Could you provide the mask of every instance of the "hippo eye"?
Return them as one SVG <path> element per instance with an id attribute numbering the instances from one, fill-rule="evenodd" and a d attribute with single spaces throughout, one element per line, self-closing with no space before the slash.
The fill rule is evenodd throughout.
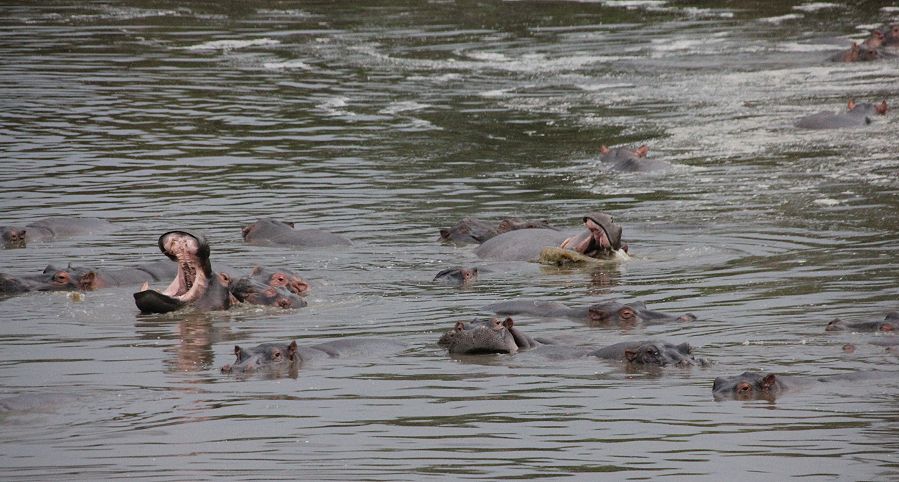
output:
<path id="1" fill-rule="evenodd" d="M 748 393 L 752 391 L 752 386 L 745 382 L 738 385 L 737 390 L 738 393 Z"/>
<path id="2" fill-rule="evenodd" d="M 274 354 L 272 355 L 274 359 L 279 359 L 281 357 L 281 353 L 276 351 L 276 352 L 272 353 Z"/>
<path id="3" fill-rule="evenodd" d="M 54 279 L 57 281 L 63 282 L 68 281 L 68 276 L 64 273 L 59 273 L 54 276 Z"/>
<path id="4" fill-rule="evenodd" d="M 632 309 L 628 308 L 624 308 L 619 311 L 619 316 L 624 319 L 629 319 L 634 317 L 635 313 Z"/>

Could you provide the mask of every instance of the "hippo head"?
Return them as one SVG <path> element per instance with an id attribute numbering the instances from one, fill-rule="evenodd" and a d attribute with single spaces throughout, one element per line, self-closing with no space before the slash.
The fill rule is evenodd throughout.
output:
<path id="1" fill-rule="evenodd" d="M 252 271 L 250 276 L 257 281 L 269 286 L 277 288 L 284 288 L 297 295 L 303 296 L 308 294 L 311 289 L 311 285 L 304 279 L 300 276 L 289 270 L 281 268 L 272 270 L 261 266 L 256 266 Z"/>
<path id="2" fill-rule="evenodd" d="M 498 223 L 497 232 L 501 234 L 510 231 L 522 229 L 555 229 L 550 225 L 548 220 L 524 220 L 516 218 L 504 218 Z"/>
<path id="3" fill-rule="evenodd" d="M 863 45 L 869 48 L 874 49 L 878 48 L 882 46 L 885 40 L 885 36 L 883 32 L 877 29 L 871 30 L 871 36 L 863 42 Z"/>
<path id="4" fill-rule="evenodd" d="M 493 226 L 486 222 L 476 218 L 465 217 L 454 226 L 450 228 L 440 228 L 440 241 L 460 243 L 470 243 L 479 244 L 495 236 L 499 233 Z"/>
<path id="5" fill-rule="evenodd" d="M 32 286 L 32 290 L 43 291 L 80 290 L 81 289 L 78 283 L 78 278 L 83 270 L 83 268 L 77 268 L 70 265 L 65 268 L 59 268 L 49 264 L 43 271 L 39 281 Z"/>
<path id="6" fill-rule="evenodd" d="M 686 367 L 695 365 L 706 366 L 710 363 L 702 358 L 696 358 L 692 356 L 692 347 L 687 343 L 676 345 L 669 343 L 646 342 L 626 349 L 624 353 L 625 358 L 628 362 L 641 365 L 658 366 L 664 366 L 671 365 L 679 367 Z"/>
<path id="7" fill-rule="evenodd" d="M 307 303 L 304 299 L 282 287 L 270 286 L 245 277 L 238 280 L 230 285 L 230 291 L 237 301 L 257 305 L 274 306 L 286 309 L 306 307 Z"/>
<path id="8" fill-rule="evenodd" d="M 210 248 L 204 236 L 184 231 L 170 231 L 159 237 L 158 245 L 163 254 L 178 263 L 178 271 L 174 280 L 163 292 L 151 291 L 146 283 L 139 292 L 134 294 L 135 302 L 142 313 L 165 313 L 173 311 L 202 298 L 213 284 L 219 286 L 222 282 L 213 275 L 210 259 Z"/>
<path id="9" fill-rule="evenodd" d="M 453 267 L 455 268 L 448 268 L 441 271 L 435 276 L 434 281 L 437 281 L 449 283 L 461 286 L 465 286 L 475 282 L 478 276 L 478 268 Z"/>
<path id="10" fill-rule="evenodd" d="M 442 336 L 438 343 L 446 346 L 450 354 L 465 354 L 472 355 L 477 354 L 516 353 L 519 349 L 519 343 L 517 342 L 512 318 L 476 319 L 468 323 L 460 321 L 456 323 L 453 329 Z"/>
<path id="11" fill-rule="evenodd" d="M 3 246 L 8 249 L 17 248 L 24 248 L 26 245 L 26 230 L 23 228 L 12 226 L 2 226 L 0 229 L 0 237 L 2 237 Z"/>
<path id="12" fill-rule="evenodd" d="M 285 230 L 292 230 L 294 227 L 294 223 L 281 221 L 267 218 L 259 218 L 257 222 L 246 226 L 242 228 L 242 235 L 245 241 L 249 242 L 253 241 L 256 237 L 260 236 L 264 237 L 266 233 L 279 232 Z"/>
<path id="13" fill-rule="evenodd" d="M 739 400 L 745 400 L 760 399 L 771 400 L 775 397 L 783 390 L 783 386 L 774 374 L 759 372 L 745 372 L 737 376 L 729 378 L 719 377 L 714 380 L 713 387 L 713 395 L 716 400 L 732 399 Z"/>
<path id="14" fill-rule="evenodd" d="M 690 313 L 678 316 L 647 309 L 644 302 L 621 303 L 617 301 L 609 301 L 590 305 L 587 309 L 587 321 L 592 324 L 601 325 L 617 324 L 626 326 L 639 323 L 675 321 L 696 321 L 696 316 Z"/>
<path id="15" fill-rule="evenodd" d="M 239 346 L 234 346 L 234 352 L 237 360 L 232 364 L 227 364 L 221 367 L 221 373 L 243 373 L 258 370 L 264 368 L 272 368 L 280 366 L 292 365 L 299 360 L 297 344 L 295 340 L 289 344 L 269 343 L 259 345 L 247 351 Z"/>

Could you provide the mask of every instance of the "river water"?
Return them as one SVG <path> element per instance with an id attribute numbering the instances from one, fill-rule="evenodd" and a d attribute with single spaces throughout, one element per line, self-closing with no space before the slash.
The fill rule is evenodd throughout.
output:
<path id="1" fill-rule="evenodd" d="M 537 478 L 743 480 L 882 480 L 899 478 L 899 377 L 813 388 L 769 401 L 714 401 L 711 380 L 753 369 L 812 376 L 862 371 L 896 372 L 897 355 L 869 342 L 885 338 L 867 334 L 824 334 L 828 320 L 874 321 L 899 308 L 899 138 L 893 112 L 858 130 L 800 131 L 794 119 L 821 110 L 842 110 L 848 100 L 899 102 L 899 68 L 895 58 L 864 64 L 833 64 L 825 59 L 875 26 L 899 19 L 899 8 L 867 3 L 601 1 L 577 2 L 85 2 L 62 0 L 0 7 L 0 198 L 3 223 L 25 223 L 50 215 L 100 216 L 122 226 L 112 234 L 0 250 L 0 273 L 36 273 L 49 263 L 116 268 L 163 259 L 155 239 L 170 228 L 198 229 L 211 240 L 213 260 L 245 271 L 258 264 L 291 266 L 314 284 L 308 307 L 293 311 L 241 307 L 225 312 L 139 316 L 127 287 L 84 293 L 32 293 L 0 301 L 0 376 L 5 397 L 28 396 L 51 403 L 0 414 L 0 478 L 70 478 L 387 480 Z M 643 337 L 691 343 L 714 366 L 643 371 L 597 360 L 552 361 L 531 353 L 453 359 L 435 343 L 444 329 L 480 314 L 484 305 L 519 297 L 579 306 L 610 299 L 645 301 L 651 309 L 698 315 L 698 321 L 621 330 L 590 327 L 571 320 L 520 316 L 515 322 L 531 334 L 594 347 Z M 609 211 L 622 226 L 633 259 L 589 270 L 479 261 L 469 246 L 443 245 L 436 234 L 465 216 L 538 218 L 575 229 L 583 212 Z M 405 352 L 304 365 L 295 376 L 225 376 L 218 367 L 233 360 L 233 346 L 296 339 L 301 345 L 363 335 L 407 342 Z M 341 233 L 355 241 L 351 248 L 300 250 L 246 246 L 239 229 L 263 216 Z M 599 145 L 643 145 L 675 167 L 661 174 L 610 173 L 598 160 Z M 480 267 L 480 282 L 463 290 L 430 282 L 435 273 L 456 264 Z"/>

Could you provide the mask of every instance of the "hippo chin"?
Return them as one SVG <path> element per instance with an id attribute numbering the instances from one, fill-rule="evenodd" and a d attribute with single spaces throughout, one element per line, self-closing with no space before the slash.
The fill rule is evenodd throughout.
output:
<path id="1" fill-rule="evenodd" d="M 504 261 L 536 261 L 545 247 L 561 247 L 594 258 L 611 258 L 619 250 L 627 251 L 627 245 L 621 242 L 622 228 L 607 214 L 598 212 L 584 216 L 583 220 L 586 230 L 574 236 L 568 236 L 564 233 L 548 229 L 538 229 L 516 230 L 501 234 L 488 240 L 479 246 L 475 251 L 479 257 Z"/>
<path id="2" fill-rule="evenodd" d="M 202 235 L 196 235 L 186 231 L 170 231 L 159 237 L 158 245 L 162 253 L 177 263 L 178 269 L 175 278 L 167 288 L 161 292 L 149 289 L 147 282 L 134 296 L 135 302 L 142 313 L 165 313 L 189 306 L 205 311 L 226 309 L 230 307 L 232 299 L 228 287 L 229 279 L 213 272 L 209 256 L 210 252 L 209 244 Z"/>
<path id="3" fill-rule="evenodd" d="M 438 344 L 445 346 L 451 355 L 514 354 L 523 350 L 530 350 L 548 359 L 559 360 L 594 357 L 607 360 L 625 362 L 630 365 L 663 367 L 668 366 L 685 367 L 697 365 L 706 367 L 710 363 L 702 358 L 697 358 L 692 355 L 692 347 L 686 343 L 675 345 L 670 343 L 650 340 L 623 342 L 596 349 L 585 347 L 559 345 L 552 341 L 540 338 L 532 338 L 516 327 L 512 318 L 476 319 L 467 323 L 459 321 L 439 339 Z"/>

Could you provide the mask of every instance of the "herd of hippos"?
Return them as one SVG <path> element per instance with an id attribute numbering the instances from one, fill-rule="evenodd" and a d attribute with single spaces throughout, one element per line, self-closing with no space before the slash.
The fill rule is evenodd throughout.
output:
<path id="1" fill-rule="evenodd" d="M 303 307 L 311 285 L 291 269 L 258 267 L 238 279 L 233 269 L 212 266 L 209 244 L 202 235 L 186 231 L 170 231 L 158 237 L 160 251 L 171 260 L 112 270 L 68 265 L 64 268 L 49 266 L 39 274 L 15 276 L 0 273 L 0 298 L 32 291 L 87 291 L 111 287 L 142 286 L 134 295 L 135 306 L 143 313 L 166 313 L 185 308 L 204 311 L 224 310 L 242 302 L 291 309 Z M 640 366 L 708 366 L 709 361 L 693 356 L 692 346 L 651 340 L 623 342 L 600 348 L 562 345 L 550 339 L 530 337 L 515 325 L 512 316 L 525 315 L 573 319 L 594 326 L 621 327 L 696 320 L 693 314 L 677 316 L 648 309 L 643 303 L 609 301 L 575 309 L 559 303 L 520 300 L 489 305 L 483 308 L 497 316 L 458 322 L 437 341 L 452 355 L 511 354 L 530 349 L 549 359 L 599 358 Z M 448 243 L 477 245 L 473 252 L 482 259 L 501 261 L 535 261 L 543 263 L 589 263 L 628 258 L 628 245 L 622 241 L 622 229 L 608 214 L 597 212 L 583 216 L 584 229 L 569 234 L 545 222 L 507 218 L 495 223 L 467 217 L 451 228 L 440 229 L 440 239 Z M 291 343 L 266 343 L 250 349 L 235 347 L 236 362 L 222 366 L 222 373 L 244 373 L 266 368 L 296 367 L 311 360 L 404 350 L 405 345 L 395 340 L 369 338 L 346 338 L 306 347 Z M 859 373 L 813 378 L 790 377 L 761 372 L 746 372 L 731 378 L 716 377 L 712 387 L 715 399 L 771 399 L 786 391 L 811 384 L 884 376 L 878 373 Z M 21 248 L 30 243 L 115 231 L 115 225 L 99 218 L 80 217 L 76 218 L 46 218 L 21 227 L 2 226 L 2 241 L 5 248 Z M 242 229 L 244 242 L 255 245 L 301 247 L 328 247 L 352 245 L 346 237 L 316 229 L 296 229 L 293 224 L 265 218 Z M 846 112 L 821 112 L 798 119 L 795 127 L 807 129 L 833 129 L 862 127 L 871 123 L 873 116 L 887 114 L 887 103 L 858 103 L 850 99 Z M 869 38 L 830 58 L 836 62 L 872 61 L 897 55 L 884 49 L 899 46 L 899 25 L 873 30 Z M 610 171 L 641 172 L 664 170 L 672 166 L 666 161 L 648 158 L 646 145 L 634 150 L 601 146 L 600 159 Z M 835 319 L 826 326 L 826 331 L 893 332 L 899 329 L 899 312 L 889 312 L 883 321 L 848 323 Z M 455 267 L 438 272 L 433 281 L 465 287 L 478 281 L 477 267 Z M 889 347 L 899 345 L 898 337 L 886 337 L 872 343 Z M 148 285 L 172 279 L 161 292 Z"/>
<path id="2" fill-rule="evenodd" d="M 213 268 L 209 244 L 202 235 L 185 231 L 170 231 L 159 236 L 158 247 L 169 260 L 114 270 L 70 266 L 63 268 L 49 266 L 40 274 L 15 276 L 0 273 L 0 298 L 33 291 L 87 291 L 110 287 L 142 286 L 133 296 L 136 306 L 143 313 L 166 313 L 186 308 L 203 311 L 224 310 L 242 302 L 290 309 L 303 307 L 311 285 L 298 274 L 286 268 L 257 267 L 238 279 L 231 268 Z M 512 316 L 523 315 L 572 319 L 592 326 L 624 328 L 670 322 L 689 322 L 697 319 L 693 314 L 673 315 L 648 309 L 643 302 L 607 301 L 576 309 L 556 302 L 517 300 L 488 305 L 483 309 L 497 316 L 458 322 L 437 341 L 452 355 L 513 354 L 526 349 L 552 360 L 594 357 L 637 366 L 709 366 L 709 361 L 693 356 L 692 346 L 652 340 L 623 342 L 600 348 L 566 345 L 548 339 L 530 337 L 515 325 Z M 441 241 L 456 244 L 477 244 L 473 252 L 481 259 L 499 261 L 532 261 L 551 264 L 605 263 L 628 258 L 628 245 L 622 241 L 622 228 L 607 213 L 597 212 L 583 216 L 583 229 L 569 233 L 551 226 L 548 222 L 508 218 L 495 223 L 466 217 L 453 227 L 439 230 Z M 235 347 L 236 362 L 222 366 L 222 373 L 246 373 L 262 369 L 288 369 L 294 372 L 302 363 L 317 359 L 366 355 L 382 352 L 399 352 L 406 348 L 402 342 L 386 339 L 349 337 L 308 347 L 291 343 L 266 343 L 250 349 Z M 59 218 L 42 219 L 22 227 L 2 226 L 2 239 L 5 248 L 25 247 L 29 243 L 114 231 L 117 226 L 102 219 L 85 217 Z M 318 229 L 296 229 L 293 224 L 264 218 L 242 229 L 247 244 L 298 248 L 348 246 L 353 243 L 347 238 Z M 809 384 L 849 378 L 844 375 L 811 379 L 779 376 L 769 373 L 746 372 L 733 378 L 717 378 L 712 386 L 715 399 L 770 399 L 789 389 Z M 892 332 L 899 328 L 899 312 L 890 312 L 883 321 L 847 323 L 837 319 L 827 324 L 826 331 L 842 330 Z M 477 281 L 479 271 L 474 267 L 455 267 L 438 272 L 433 281 L 466 287 Z M 882 338 L 874 343 L 889 346 L 899 344 L 893 337 Z M 172 280 L 163 290 L 150 289 L 149 284 Z M 858 373 L 851 378 L 862 379 L 870 375 Z"/>

